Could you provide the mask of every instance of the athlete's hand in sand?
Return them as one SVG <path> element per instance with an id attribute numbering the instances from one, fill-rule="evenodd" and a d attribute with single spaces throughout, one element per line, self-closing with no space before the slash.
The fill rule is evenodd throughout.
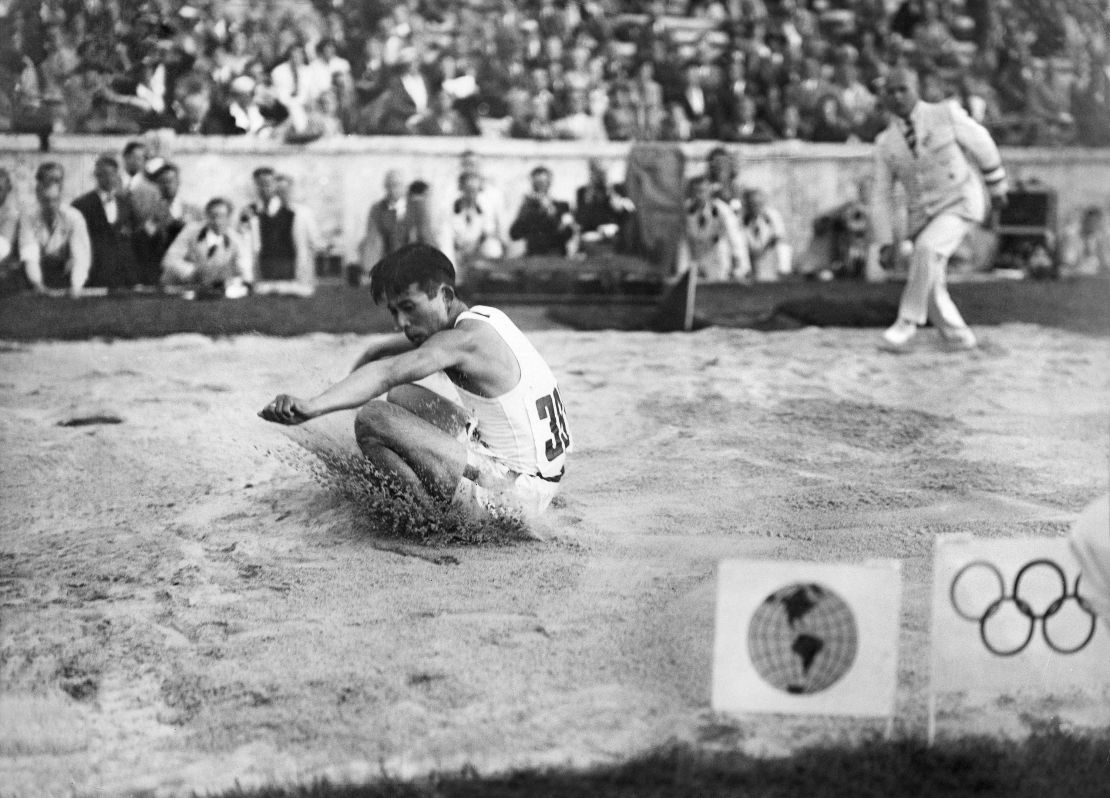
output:
<path id="1" fill-rule="evenodd" d="M 276 423 L 288 425 L 295 425 L 307 421 L 315 416 L 308 401 L 284 394 L 280 394 L 257 414 L 263 419 Z"/>

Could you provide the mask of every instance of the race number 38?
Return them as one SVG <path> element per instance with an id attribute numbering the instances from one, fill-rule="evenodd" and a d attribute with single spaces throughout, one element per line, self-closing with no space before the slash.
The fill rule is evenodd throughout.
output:
<path id="1" fill-rule="evenodd" d="M 559 457 L 571 444 L 570 434 L 567 427 L 565 409 L 557 389 L 551 393 L 536 400 L 536 408 L 540 420 L 548 420 L 552 437 L 546 441 L 545 450 L 548 461 L 552 461 Z"/>

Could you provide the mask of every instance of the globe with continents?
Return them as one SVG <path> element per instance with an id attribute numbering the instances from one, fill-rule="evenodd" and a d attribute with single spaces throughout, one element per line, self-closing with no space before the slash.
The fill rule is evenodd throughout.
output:
<path id="1" fill-rule="evenodd" d="M 827 587 L 812 583 L 797 583 L 776 590 L 763 601 L 753 613 L 748 631 L 748 649 L 754 669 L 768 683 L 778 689 L 791 694 L 812 694 L 826 689 L 841 679 L 851 667 L 856 657 L 858 642 L 857 626 L 851 610 L 843 599 Z"/>

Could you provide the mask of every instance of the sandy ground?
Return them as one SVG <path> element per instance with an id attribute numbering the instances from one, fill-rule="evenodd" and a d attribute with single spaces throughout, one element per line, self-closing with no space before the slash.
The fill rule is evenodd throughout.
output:
<path id="1" fill-rule="evenodd" d="M 970 355 L 941 352 L 927 332 L 920 351 L 899 357 L 875 350 L 875 332 L 829 329 L 767 334 L 717 328 L 689 334 L 534 332 L 561 381 L 577 444 L 562 494 L 543 527 L 548 541 L 491 548 L 428 549 L 390 543 L 358 531 L 347 506 L 320 488 L 296 462 L 302 450 L 254 414 L 277 390 L 314 389 L 343 374 L 366 341 L 322 334 L 298 339 L 173 337 L 159 341 L 21 344 L 0 346 L 0 441 L 0 793 L 18 795 L 140 791 L 170 794 L 279 782 L 414 774 L 432 769 L 614 761 L 673 738 L 776 755 L 814 741 L 859 740 L 882 730 L 876 721 L 718 717 L 709 708 L 716 563 L 744 556 L 851 561 L 877 556 L 902 558 L 905 576 L 896 734 L 921 735 L 924 729 L 931 546 L 935 533 L 957 531 L 990 536 L 1062 534 L 1086 501 L 1106 488 L 1110 358 L 1105 340 L 1026 325 L 985 328 L 983 349 Z M 940 731 L 1021 734 L 1046 716 L 1076 728 L 1110 724 L 1110 702 L 1065 696 L 1048 701 L 1004 701 L 973 711 L 946 706 Z M 312 422 L 342 438 L 350 418 Z M 62 421 L 116 416 L 121 423 L 61 426 Z"/>

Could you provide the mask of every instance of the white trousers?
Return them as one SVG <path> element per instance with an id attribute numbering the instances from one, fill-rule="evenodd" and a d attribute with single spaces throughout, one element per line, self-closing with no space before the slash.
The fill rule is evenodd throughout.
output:
<path id="1" fill-rule="evenodd" d="M 941 213 L 927 224 L 915 238 L 908 279 L 900 301 L 899 317 L 920 325 L 929 320 L 943 333 L 965 328 L 966 324 L 949 295 L 946 282 L 947 261 L 959 246 L 974 223 L 953 213 Z"/>

